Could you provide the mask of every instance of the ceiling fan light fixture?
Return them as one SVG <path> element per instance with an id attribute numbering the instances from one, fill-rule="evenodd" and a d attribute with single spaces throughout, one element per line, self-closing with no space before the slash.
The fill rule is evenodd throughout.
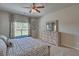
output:
<path id="1" fill-rule="evenodd" d="M 36 10 L 32 9 L 32 12 L 35 13 L 36 13 Z"/>
<path id="2" fill-rule="evenodd" d="M 39 5 L 35 3 L 33 3 L 31 7 L 24 7 L 26 8 L 30 8 L 31 10 L 30 9 L 29 13 L 33 13 L 31 12 L 36 13 L 36 12 L 40 13 L 40 10 L 38 9 L 44 8 L 44 5 L 39 4 L 41 5 Z"/>

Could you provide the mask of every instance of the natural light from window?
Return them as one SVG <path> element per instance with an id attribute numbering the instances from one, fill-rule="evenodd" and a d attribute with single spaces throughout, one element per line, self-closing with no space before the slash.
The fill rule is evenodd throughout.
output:
<path id="1" fill-rule="evenodd" d="M 14 31 L 15 37 L 20 36 L 28 36 L 29 34 L 29 23 L 19 22 L 15 22 L 15 30 Z"/>

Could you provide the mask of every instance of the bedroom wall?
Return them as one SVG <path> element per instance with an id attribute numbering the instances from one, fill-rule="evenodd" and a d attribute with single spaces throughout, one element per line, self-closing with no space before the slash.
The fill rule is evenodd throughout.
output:
<path id="1" fill-rule="evenodd" d="M 8 12 L 4 12 L 0 11 L 0 34 L 2 34 L 8 37 L 9 37 L 9 13 Z"/>
<path id="2" fill-rule="evenodd" d="M 43 35 L 40 35 L 41 33 L 46 31 L 46 22 L 49 22 L 50 20 L 50 22 L 55 20 L 59 20 L 59 30 L 61 33 L 61 45 L 68 46 L 66 47 L 78 48 L 79 50 L 79 5 L 74 5 L 76 6 L 70 6 L 72 7 L 65 8 L 56 12 L 52 12 L 48 14 L 43 16 L 43 17 L 40 18 L 39 29 L 39 37 Z"/>

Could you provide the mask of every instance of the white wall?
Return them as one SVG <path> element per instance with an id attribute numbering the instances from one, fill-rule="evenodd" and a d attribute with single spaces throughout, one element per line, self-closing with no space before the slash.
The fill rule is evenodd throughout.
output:
<path id="1" fill-rule="evenodd" d="M 61 44 L 66 46 L 71 47 L 79 48 L 79 5 L 74 6 L 70 7 L 69 7 L 53 13 L 52 12 L 48 14 L 43 16 L 43 17 L 40 18 L 39 30 L 39 34 L 44 31 L 46 30 L 46 22 L 50 21 L 59 20 L 59 31 L 62 32 L 61 35 Z"/>
<path id="2" fill-rule="evenodd" d="M 1 10 L 0 15 L 0 34 L 2 34 L 8 37 L 9 35 L 9 13 L 5 12 L 2 12 Z"/>

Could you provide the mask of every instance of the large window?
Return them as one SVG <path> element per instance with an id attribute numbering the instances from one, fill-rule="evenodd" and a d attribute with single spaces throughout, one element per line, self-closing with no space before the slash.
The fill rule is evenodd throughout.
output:
<path id="1" fill-rule="evenodd" d="M 29 34 L 29 23 L 19 22 L 15 22 L 15 28 L 14 33 L 15 31 L 14 35 L 15 33 L 15 37 L 18 37 L 21 36 L 19 37 L 24 36 L 28 36 Z"/>

